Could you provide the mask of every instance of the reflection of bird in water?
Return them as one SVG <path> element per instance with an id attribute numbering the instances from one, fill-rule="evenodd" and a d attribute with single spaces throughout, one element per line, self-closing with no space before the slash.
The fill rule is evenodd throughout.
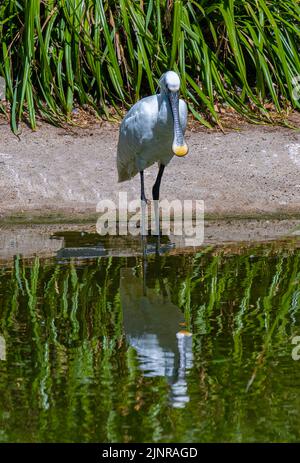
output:
<path id="1" fill-rule="evenodd" d="M 0 360 L 5 361 L 6 359 L 6 344 L 5 339 L 4 337 L 0 335 Z"/>
<path id="2" fill-rule="evenodd" d="M 171 386 L 171 402 L 174 407 L 183 407 L 189 400 L 187 393 L 186 372 L 192 365 L 192 344 L 191 333 L 181 329 L 180 324 L 184 322 L 184 318 L 179 308 L 154 290 L 144 287 L 143 280 L 135 276 L 133 268 L 123 268 L 121 271 L 120 292 L 125 331 L 128 342 L 137 352 L 140 367 L 145 376 L 153 377 L 158 376 L 165 376 Z"/>

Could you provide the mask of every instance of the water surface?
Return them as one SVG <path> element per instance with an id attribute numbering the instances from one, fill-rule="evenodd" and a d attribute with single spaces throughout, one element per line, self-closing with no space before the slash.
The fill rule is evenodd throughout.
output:
<path id="1" fill-rule="evenodd" d="M 243 246 L 206 247 L 194 252 L 172 248 L 171 244 L 163 241 L 160 255 L 155 255 L 155 245 L 149 242 L 146 255 L 124 256 L 116 249 L 108 251 L 106 243 L 91 235 L 70 234 L 65 239 L 65 248 L 59 251 L 55 259 L 24 259 L 16 255 L 13 263 L 2 261 L 0 269 L 0 442 L 215 442 L 300 441 L 300 363 L 292 359 L 293 337 L 300 334 L 300 252 L 297 242 L 260 244 Z"/>

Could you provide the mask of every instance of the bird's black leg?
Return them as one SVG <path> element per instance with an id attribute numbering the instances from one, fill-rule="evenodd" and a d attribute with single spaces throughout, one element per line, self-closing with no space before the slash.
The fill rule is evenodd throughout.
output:
<path id="1" fill-rule="evenodd" d="M 148 201 L 145 195 L 144 184 L 144 172 L 142 171 L 140 171 L 141 187 L 141 199 L 143 202 L 144 200 L 147 205 Z"/>
<path id="2" fill-rule="evenodd" d="M 160 220 L 159 205 L 158 200 L 159 202 L 159 194 L 161 181 L 165 166 L 162 164 L 160 164 L 158 174 L 154 185 L 152 191 L 152 195 L 154 202 L 155 224 L 155 230 L 154 235 L 158 236 L 157 237 L 156 248 L 156 254 L 159 255 L 160 243 Z"/>
<path id="3" fill-rule="evenodd" d="M 165 166 L 162 164 L 160 164 L 159 169 L 159 171 L 154 185 L 152 191 L 153 200 L 159 200 L 159 195 L 161 180 L 164 170 Z"/>
<path id="4" fill-rule="evenodd" d="M 142 236 L 142 269 L 143 275 L 142 273 L 143 279 L 143 296 L 146 296 L 147 294 L 146 280 L 147 262 L 146 248 L 147 244 L 145 241 L 145 237 Z"/>

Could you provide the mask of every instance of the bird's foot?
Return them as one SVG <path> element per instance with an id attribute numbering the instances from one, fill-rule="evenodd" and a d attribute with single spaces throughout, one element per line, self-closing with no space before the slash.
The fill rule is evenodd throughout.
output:
<path id="1" fill-rule="evenodd" d="M 145 202 L 145 205 L 150 205 L 151 204 L 150 200 L 149 200 L 144 196 L 143 196 L 140 198 L 142 199 L 140 200 Z"/>

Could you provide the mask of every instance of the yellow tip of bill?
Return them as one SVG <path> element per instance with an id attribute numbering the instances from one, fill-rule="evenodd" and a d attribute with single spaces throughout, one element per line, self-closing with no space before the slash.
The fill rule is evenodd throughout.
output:
<path id="1" fill-rule="evenodd" d="M 191 337 L 192 335 L 192 333 L 186 330 L 179 330 L 181 331 L 177 332 L 177 337 Z"/>
<path id="2" fill-rule="evenodd" d="M 175 155 L 181 157 L 185 156 L 188 152 L 188 148 L 186 144 L 181 146 L 174 145 L 172 146 L 172 150 Z"/>

